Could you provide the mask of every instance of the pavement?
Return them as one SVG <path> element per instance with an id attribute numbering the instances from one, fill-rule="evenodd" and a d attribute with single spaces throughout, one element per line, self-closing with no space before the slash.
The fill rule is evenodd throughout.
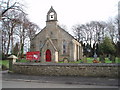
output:
<path id="1" fill-rule="evenodd" d="M 100 77 L 89 77 L 73 76 L 38 76 L 28 75 L 18 74 L 12 73 L 8 73 L 8 71 L 0 71 L 1 74 L 2 72 L 2 80 L 7 81 L 22 81 L 29 82 L 44 83 L 51 83 L 66 84 L 73 84 L 88 85 L 93 85 L 108 86 L 120 86 L 119 82 L 118 84 L 119 80 L 120 79 L 116 78 Z"/>

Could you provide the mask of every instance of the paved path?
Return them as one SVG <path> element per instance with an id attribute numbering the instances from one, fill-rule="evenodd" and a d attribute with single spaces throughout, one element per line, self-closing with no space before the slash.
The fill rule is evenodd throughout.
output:
<path id="1" fill-rule="evenodd" d="M 116 78 L 103 78 L 95 77 L 97 78 L 93 77 L 88 77 L 72 76 L 32 76 L 28 75 L 16 74 L 12 74 L 4 72 L 3 74 L 2 72 L 2 80 L 7 81 L 21 81 L 30 82 L 45 83 L 50 83 L 57 84 L 55 83 L 60 84 L 73 84 L 88 85 L 94 85 L 109 86 L 118 86 L 118 79 Z"/>
<path id="2" fill-rule="evenodd" d="M 61 84 L 55 83 L 57 84 L 53 83 L 41 83 L 31 82 L 27 82 L 19 81 L 21 82 L 15 81 L 2 81 L 3 85 L 2 84 L 2 88 L 119 88 L 116 86 L 104 86 L 90 85 L 86 85 L 72 84 L 73 85 L 69 84 Z"/>

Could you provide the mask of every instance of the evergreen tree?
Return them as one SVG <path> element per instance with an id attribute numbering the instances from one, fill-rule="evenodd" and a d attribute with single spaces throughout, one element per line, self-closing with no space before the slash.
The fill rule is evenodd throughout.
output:
<path id="1" fill-rule="evenodd" d="M 99 44 L 99 53 L 101 58 L 102 57 L 103 61 L 104 62 L 105 58 L 106 55 L 110 55 L 110 60 L 115 61 L 115 58 L 114 55 L 116 53 L 116 48 L 115 48 L 115 45 L 113 44 L 111 39 L 109 39 L 109 37 L 105 37 L 105 38 L 102 43 Z M 101 56 L 102 55 L 102 56 Z M 113 57 L 114 57 L 114 58 Z M 101 60 L 101 59 L 100 60 Z"/>
<path id="2" fill-rule="evenodd" d="M 99 52 L 102 54 L 107 54 L 105 55 L 109 54 L 113 54 L 112 55 L 116 52 L 115 46 L 109 38 L 110 37 L 105 37 L 105 40 L 104 38 L 103 43 L 99 44 Z"/>

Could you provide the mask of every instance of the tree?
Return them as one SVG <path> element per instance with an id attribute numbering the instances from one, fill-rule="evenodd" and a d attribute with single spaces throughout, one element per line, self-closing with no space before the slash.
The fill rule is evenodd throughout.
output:
<path id="1" fill-rule="evenodd" d="M 39 26 L 34 23 L 29 21 L 27 23 L 28 27 L 27 25 L 27 35 L 30 41 L 30 45 L 31 47 L 31 42 L 32 40 L 35 36 L 38 31 L 40 31 L 40 28 L 38 27 Z"/>
<path id="2" fill-rule="evenodd" d="M 13 37 L 15 28 L 18 22 L 16 21 L 18 21 L 16 17 L 17 17 L 17 16 L 16 12 L 20 12 L 24 13 L 23 8 L 22 9 L 23 5 L 18 2 L 17 1 L 17 0 L 15 2 L 12 0 L 0 0 L 0 24 L 3 26 L 1 27 L 0 28 L 2 31 L 2 53 L 6 55 L 6 58 L 9 52 L 10 51 L 14 51 L 9 49 L 11 49 L 10 45 L 11 46 L 13 47 L 14 42 Z"/>
<path id="3" fill-rule="evenodd" d="M 116 54 L 119 58 L 120 56 L 120 42 L 119 40 L 116 44 Z"/>
<path id="4" fill-rule="evenodd" d="M 102 43 L 99 44 L 99 54 L 102 55 L 101 58 L 102 56 L 105 61 L 105 56 L 109 55 L 114 56 L 114 54 L 116 51 L 115 46 L 112 41 L 109 37 L 105 37 L 105 38 Z M 112 60 L 113 60 L 113 59 L 112 58 Z"/>
<path id="5" fill-rule="evenodd" d="M 2 48 L 2 53 L 6 55 L 11 54 L 18 54 L 19 56 L 23 56 L 24 52 L 24 47 L 25 49 L 26 40 L 28 43 L 28 38 L 31 42 L 32 38 L 36 35 L 36 33 L 39 29 L 39 27 L 35 24 L 32 22 L 31 23 L 27 17 L 27 15 L 28 14 L 24 13 L 23 9 L 23 5 L 16 1 L 15 2 L 12 0 L 3 0 L 1 1 L 0 2 L 0 23 L 2 27 L 0 27 L 0 28 L 2 31 L 2 45 L 0 46 L 4 46 Z M 19 47 L 18 51 L 20 52 L 15 53 L 14 47 L 15 48 L 17 48 L 18 43 L 19 43 Z M 17 44 L 15 43 L 18 42 Z M 13 46 L 15 45 L 16 47 Z"/>
<path id="6" fill-rule="evenodd" d="M 60 24 L 59 26 L 66 31 L 67 31 L 67 26 L 63 24 Z"/>
<path id="7" fill-rule="evenodd" d="M 109 36 L 113 42 L 116 42 L 116 40 L 118 37 L 118 32 L 117 28 L 119 28 L 115 26 L 115 20 L 110 19 L 107 23 L 107 26 L 106 31 L 108 36 L 109 34 Z"/>
<path id="8" fill-rule="evenodd" d="M 99 42 L 104 39 L 105 35 L 105 33 L 106 23 L 102 21 L 101 22 L 99 21 L 91 21 L 90 23 L 93 30 L 92 29 L 93 33 L 93 38 L 92 39 L 96 46 L 97 43 L 101 43 Z"/>
<path id="9" fill-rule="evenodd" d="M 108 38 L 110 37 L 105 37 L 104 41 L 102 42 L 104 43 L 99 44 L 99 51 L 104 54 L 114 54 L 116 50 L 114 45 L 111 40 L 111 39 Z"/>
<path id="10" fill-rule="evenodd" d="M 118 31 L 119 41 L 120 43 L 120 0 L 118 3 L 118 19 L 117 19 Z"/>
<path id="11" fill-rule="evenodd" d="M 12 46 L 13 47 L 13 40 L 14 42 L 13 38 L 13 34 L 15 30 L 16 25 L 19 23 L 17 18 L 16 17 L 17 14 L 16 11 L 12 10 L 10 13 L 8 12 L 5 14 L 10 17 L 6 17 L 6 18 L 2 20 L 2 30 L 3 34 L 2 37 L 3 43 L 2 41 L 2 46 L 4 46 L 4 50 L 6 46 L 6 51 L 5 55 L 6 53 L 7 57 L 10 50 L 10 43 Z M 14 48 L 12 48 L 12 49 L 13 49 Z M 12 50 L 11 49 L 11 51 L 12 51 Z"/>
<path id="12" fill-rule="evenodd" d="M 38 26 L 39 25 L 37 25 L 34 23 L 29 21 L 29 19 L 28 19 L 26 14 L 22 13 L 21 12 L 18 16 L 19 20 L 20 23 L 18 24 L 16 30 L 15 35 L 17 35 L 19 39 L 20 44 L 20 48 L 19 55 L 21 58 L 23 56 L 25 49 L 25 45 L 27 44 L 28 46 L 28 41 L 30 41 L 31 43 L 31 41 L 35 36 L 38 30 L 39 31 L 40 30 Z"/>
<path id="13" fill-rule="evenodd" d="M 91 21 L 91 22 L 84 24 L 80 24 L 74 25 L 72 29 L 73 29 L 73 33 L 74 33 L 76 39 L 80 42 L 86 43 L 88 47 L 88 45 L 90 45 L 90 49 L 89 47 L 91 53 L 93 53 L 89 56 L 93 56 L 95 50 L 91 49 L 94 47 L 95 49 L 98 42 L 99 44 L 104 37 L 105 37 L 105 33 L 106 23 L 105 22 Z"/>
<path id="14" fill-rule="evenodd" d="M 14 2 L 11 1 L 13 0 L 6 0 L 8 1 L 1 0 L 0 3 L 1 8 L 0 6 L 1 9 L 0 18 L 5 18 L 7 16 L 5 15 L 6 13 L 7 12 L 11 10 L 15 10 L 23 12 L 23 8 L 22 7 L 23 5 L 16 1 Z"/>
<path id="15" fill-rule="evenodd" d="M 0 60 L 2 60 L 2 31 L 0 29 Z"/>
<path id="16" fill-rule="evenodd" d="M 85 25 L 81 24 L 82 25 L 78 24 L 76 25 L 75 25 L 72 27 L 73 31 L 74 34 L 76 39 L 77 39 L 78 42 L 82 42 L 80 41 L 85 42 L 88 40 L 86 40 L 87 38 L 87 33 L 85 29 Z"/>
<path id="17" fill-rule="evenodd" d="M 19 48 L 19 44 L 17 42 L 15 46 L 13 49 L 13 54 L 17 56 L 18 56 Z"/>
<path id="18" fill-rule="evenodd" d="M 19 19 L 18 18 L 19 24 L 17 24 L 16 31 L 14 32 L 16 36 L 17 34 L 19 41 L 20 45 L 19 43 L 20 47 L 19 52 L 19 56 L 22 57 L 24 52 L 24 47 L 25 41 L 27 37 L 27 30 L 28 26 L 27 21 L 28 23 L 27 15 L 23 13 L 19 13 L 18 17 Z"/>

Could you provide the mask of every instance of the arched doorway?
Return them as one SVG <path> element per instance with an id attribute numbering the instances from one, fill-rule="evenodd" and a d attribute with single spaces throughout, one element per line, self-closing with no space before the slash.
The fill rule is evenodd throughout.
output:
<path id="1" fill-rule="evenodd" d="M 46 51 L 46 62 L 51 62 L 51 52 L 48 48 Z"/>

